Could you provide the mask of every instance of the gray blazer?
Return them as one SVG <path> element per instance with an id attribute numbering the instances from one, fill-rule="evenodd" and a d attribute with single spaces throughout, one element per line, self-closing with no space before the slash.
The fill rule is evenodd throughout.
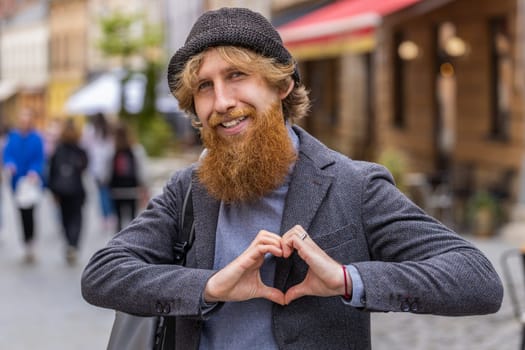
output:
<path id="1" fill-rule="evenodd" d="M 366 295 L 362 310 L 345 304 L 340 297 L 303 297 L 284 307 L 277 305 L 273 306 L 273 330 L 280 349 L 371 349 L 369 311 L 398 311 L 444 315 L 470 315 L 496 312 L 501 304 L 503 292 L 501 282 L 492 265 L 478 249 L 425 213 L 397 190 L 388 171 L 376 164 L 352 160 L 327 148 L 299 127 L 293 127 L 300 140 L 300 151 L 287 197 L 281 227 L 281 234 L 297 224 L 304 226 L 311 238 L 333 258 L 343 264 L 354 264 L 362 277 Z M 200 300 L 205 284 L 213 273 L 214 248 L 219 202 L 211 198 L 197 179 L 193 178 L 193 201 L 196 230 L 194 245 L 188 254 L 186 267 L 169 265 L 173 260 L 172 244 L 179 229 L 181 201 L 196 165 L 175 173 L 165 187 L 163 193 L 150 201 L 147 209 L 92 257 L 82 276 L 82 292 L 85 299 L 95 305 L 141 315 L 164 315 L 179 316 L 177 324 L 178 349 L 194 349 L 198 347 L 201 321 Z M 278 259 L 274 285 L 283 291 L 303 280 L 308 267 L 296 254 L 289 259 Z"/>

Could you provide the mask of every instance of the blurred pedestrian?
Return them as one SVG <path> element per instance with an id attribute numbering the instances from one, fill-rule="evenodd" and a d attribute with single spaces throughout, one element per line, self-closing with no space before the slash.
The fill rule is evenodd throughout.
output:
<path id="1" fill-rule="evenodd" d="M 44 172 L 44 180 L 46 187 L 48 182 L 50 160 L 56 149 L 61 133 L 63 125 L 62 124 L 62 119 L 54 118 L 48 122 L 45 128 L 43 129 L 42 134 L 44 146 L 45 165 Z"/>
<path id="2" fill-rule="evenodd" d="M 44 154 L 43 139 L 40 133 L 34 129 L 34 112 L 30 109 L 24 108 L 20 110 L 17 121 L 18 127 L 9 132 L 3 155 L 3 164 L 7 174 L 11 176 L 11 187 L 15 196 L 15 201 L 21 216 L 25 249 L 25 262 L 30 263 L 35 261 L 34 250 L 34 208 L 38 201 L 41 195 L 41 189 L 43 185 L 43 173 L 45 162 Z"/>
<path id="3" fill-rule="evenodd" d="M 106 231 L 114 229 L 115 219 L 115 215 L 108 184 L 109 178 L 109 165 L 113 151 L 113 140 L 110 125 L 105 115 L 100 113 L 88 117 L 88 123 L 85 127 L 81 143 L 88 156 L 88 169 L 96 184 L 98 191 L 99 203 L 103 220 L 103 226 Z"/>
<path id="4" fill-rule="evenodd" d="M 145 174 L 146 153 L 142 145 L 134 140 L 130 133 L 129 128 L 124 123 L 120 123 L 115 126 L 114 134 L 115 150 L 110 167 L 111 172 L 109 185 L 110 183 L 111 194 L 117 217 L 117 231 L 119 231 L 132 219 L 136 216 L 138 206 L 143 204 L 147 199 L 148 193 Z"/>
<path id="5" fill-rule="evenodd" d="M 53 118 L 47 125 L 43 132 L 44 149 L 44 153 L 47 160 L 51 158 L 55 151 L 61 135 L 63 125 L 62 124 L 62 120 L 57 118 Z"/>
<path id="6" fill-rule="evenodd" d="M 87 167 L 88 161 L 86 152 L 79 146 L 80 133 L 73 121 L 69 119 L 65 124 L 60 136 L 57 146 L 50 160 L 48 185 L 60 207 L 62 225 L 67 245 L 65 254 L 67 262 L 71 265 L 75 264 L 77 259 L 77 254 L 82 226 L 82 209 L 85 199 L 85 191 L 83 183 L 83 173 Z"/>

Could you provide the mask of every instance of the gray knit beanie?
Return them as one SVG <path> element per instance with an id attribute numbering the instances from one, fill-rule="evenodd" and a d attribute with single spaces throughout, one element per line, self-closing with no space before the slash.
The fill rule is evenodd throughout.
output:
<path id="1" fill-rule="evenodd" d="M 287 64 L 293 62 L 292 56 L 284 46 L 281 37 L 268 20 L 260 14 L 245 8 L 223 8 L 213 11 L 209 11 L 200 16 L 192 28 L 184 45 L 174 54 L 169 63 L 168 70 L 168 83 L 171 91 L 174 91 L 178 83 L 177 76 L 184 68 L 187 61 L 193 56 L 210 47 L 219 46 L 238 46 L 250 49 L 259 54 L 266 57 L 274 58 L 280 63 Z M 296 66 L 292 77 L 296 83 L 300 82 L 299 72 Z"/>

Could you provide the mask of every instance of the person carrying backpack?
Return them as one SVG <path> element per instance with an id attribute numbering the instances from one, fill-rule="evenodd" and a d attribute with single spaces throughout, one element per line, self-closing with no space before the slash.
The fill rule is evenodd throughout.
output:
<path id="1" fill-rule="evenodd" d="M 110 180 L 109 184 L 112 198 L 117 217 L 117 232 L 121 230 L 127 222 L 132 220 L 136 216 L 138 203 L 147 197 L 147 190 L 144 171 L 145 167 L 146 154 L 142 145 L 133 141 L 126 125 L 121 123 L 115 127 L 115 152 L 112 159 Z"/>
<path id="2" fill-rule="evenodd" d="M 61 222 L 67 245 L 66 252 L 66 259 L 68 264 L 72 265 L 76 263 L 82 224 L 82 209 L 85 199 L 85 189 L 82 181 L 82 177 L 88 163 L 87 154 L 79 145 L 80 134 L 72 120 L 68 120 L 65 125 L 62 131 L 57 148 L 50 161 L 49 174 L 49 187 L 59 205 L 61 213 Z"/>

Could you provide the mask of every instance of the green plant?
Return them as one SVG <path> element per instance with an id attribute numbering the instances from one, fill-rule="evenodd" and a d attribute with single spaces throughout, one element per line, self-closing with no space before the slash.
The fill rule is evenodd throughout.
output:
<path id="1" fill-rule="evenodd" d="M 467 219 L 478 235 L 487 235 L 493 233 L 502 215 L 502 209 L 496 198 L 492 194 L 485 190 L 478 190 L 470 197 L 467 203 Z"/>
<path id="2" fill-rule="evenodd" d="M 396 185 L 401 191 L 405 192 L 405 178 L 407 171 L 407 163 L 406 158 L 403 153 L 397 150 L 393 149 L 387 149 L 382 152 L 378 158 L 377 162 L 382 165 L 386 167 L 390 172 L 394 178 Z"/>
<path id="3" fill-rule="evenodd" d="M 137 132 L 141 133 L 144 125 L 150 124 L 155 117 L 156 86 L 164 64 L 164 54 L 161 48 L 164 41 L 164 34 L 160 25 L 148 22 L 146 15 L 135 13 L 123 13 L 118 11 L 100 18 L 101 37 L 98 42 L 98 47 L 104 55 L 119 59 L 126 73 L 121 82 L 123 87 L 137 69 L 133 69 L 137 61 L 143 62 L 140 70 L 146 77 L 145 95 L 142 110 L 136 115 L 131 116 L 125 108 L 125 100 L 124 89 L 121 89 L 121 105 L 119 113 L 119 117 L 127 122 L 138 118 L 140 124 Z"/>
<path id="4" fill-rule="evenodd" d="M 149 156 L 155 157 L 164 155 L 168 151 L 173 150 L 176 146 L 176 140 L 171 128 L 162 116 L 157 115 L 156 117 L 150 119 L 149 123 L 142 123 L 133 127 L 140 128 L 137 132 L 139 140 L 146 150 Z"/>
<path id="5" fill-rule="evenodd" d="M 501 215 L 501 208 L 495 197 L 486 190 L 478 190 L 469 198 L 467 206 L 468 210 L 469 216 L 471 216 L 480 210 L 488 210 L 492 213 L 496 215 Z"/>

